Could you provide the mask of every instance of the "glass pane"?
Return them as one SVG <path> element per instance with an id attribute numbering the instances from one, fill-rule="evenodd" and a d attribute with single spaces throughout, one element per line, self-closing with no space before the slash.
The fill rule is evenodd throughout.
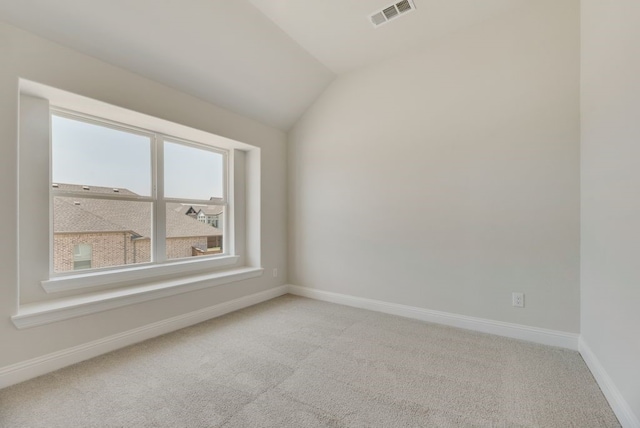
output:
<path id="1" fill-rule="evenodd" d="M 164 147 L 164 179 L 165 197 L 170 198 L 209 200 L 213 198 L 223 198 L 223 155 L 219 153 L 175 143 L 165 142 Z"/>
<path id="2" fill-rule="evenodd" d="M 123 194 L 134 194 L 151 197 L 151 141 L 149 137 L 56 115 L 52 115 L 52 179 L 62 190 L 83 190 L 83 186 L 88 186 L 95 191 L 111 192 L 117 189 Z"/>
<path id="3" fill-rule="evenodd" d="M 151 240 L 152 206 L 151 202 L 124 201 L 84 198 L 55 197 L 53 206 L 54 226 L 54 272 L 65 272 L 78 269 L 99 268 L 149 262 L 151 261 Z"/>
<path id="4" fill-rule="evenodd" d="M 170 259 L 219 254 L 223 252 L 222 244 L 223 238 L 223 219 L 224 207 L 211 205 L 196 205 L 173 203 L 167 203 L 166 258 Z"/>
<path id="5" fill-rule="evenodd" d="M 92 264 L 92 252 L 93 244 L 76 244 L 74 247 L 74 263 L 73 270 L 90 269 Z"/>

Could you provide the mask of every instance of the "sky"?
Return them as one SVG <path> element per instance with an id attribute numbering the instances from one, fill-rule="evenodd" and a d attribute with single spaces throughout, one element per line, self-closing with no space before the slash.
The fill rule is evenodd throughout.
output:
<path id="1" fill-rule="evenodd" d="M 151 196 L 151 139 L 148 137 L 55 115 L 52 115 L 52 169 L 53 183 L 63 183 L 128 189 L 140 195 Z M 165 197 L 208 200 L 212 197 L 222 197 L 223 156 L 218 153 L 170 142 L 165 142 L 165 161 L 164 170 Z"/>

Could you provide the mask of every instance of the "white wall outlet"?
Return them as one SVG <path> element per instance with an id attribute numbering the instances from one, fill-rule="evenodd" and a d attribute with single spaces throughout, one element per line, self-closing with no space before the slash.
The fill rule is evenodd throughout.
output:
<path id="1" fill-rule="evenodd" d="M 523 308 L 524 306 L 524 293 L 520 293 L 514 292 L 512 294 L 512 306 L 514 307 L 518 307 Z"/>
<path id="2" fill-rule="evenodd" d="M 278 275 L 278 270 L 277 268 L 273 268 L 273 272 L 272 273 L 274 278 L 276 278 Z"/>

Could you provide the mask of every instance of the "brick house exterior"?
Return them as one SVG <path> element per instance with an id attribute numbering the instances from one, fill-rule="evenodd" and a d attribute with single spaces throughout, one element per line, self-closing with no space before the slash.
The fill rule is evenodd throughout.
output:
<path id="1" fill-rule="evenodd" d="M 54 253 L 53 262 L 55 272 L 65 272 L 83 268 L 99 268 L 151 262 L 151 202 L 60 197 L 54 197 Z M 198 221 L 191 212 L 189 206 L 175 203 L 167 204 L 167 230 L 166 251 L 167 259 L 172 259 L 213 254 L 222 252 L 222 230 Z M 103 193 L 114 189 L 91 187 L 90 192 Z M 119 194 L 136 195 L 125 189 L 117 189 Z M 79 186 L 57 184 L 68 189 L 82 188 Z"/>
<path id="2" fill-rule="evenodd" d="M 102 232 L 100 233 L 64 233 L 54 234 L 54 268 L 56 272 L 62 272 L 74 270 L 74 249 L 79 245 L 86 244 L 90 245 L 92 249 L 91 268 L 99 268 L 129 264 L 149 262 L 151 260 L 150 253 L 150 242 L 149 238 L 132 239 L 136 236 L 129 232 Z"/>

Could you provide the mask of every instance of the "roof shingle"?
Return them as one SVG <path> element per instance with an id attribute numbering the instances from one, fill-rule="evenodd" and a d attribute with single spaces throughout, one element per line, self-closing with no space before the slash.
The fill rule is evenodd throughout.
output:
<path id="1" fill-rule="evenodd" d="M 152 203 L 144 201 L 130 201 L 103 199 L 63 197 L 58 195 L 54 199 L 54 233 L 120 232 L 129 231 L 142 237 L 150 237 L 152 221 Z M 185 214 L 182 203 L 168 203 L 166 217 L 167 230 L 166 234 L 168 238 L 218 236 L 222 235 L 222 230 L 203 223 Z M 109 188 L 93 186 L 88 190 L 84 191 L 88 196 L 92 193 L 101 193 L 114 192 Z M 59 184 L 59 189 L 69 191 L 82 191 L 82 186 Z M 119 194 L 125 194 L 129 196 L 138 196 L 127 189 L 120 189 Z"/>

